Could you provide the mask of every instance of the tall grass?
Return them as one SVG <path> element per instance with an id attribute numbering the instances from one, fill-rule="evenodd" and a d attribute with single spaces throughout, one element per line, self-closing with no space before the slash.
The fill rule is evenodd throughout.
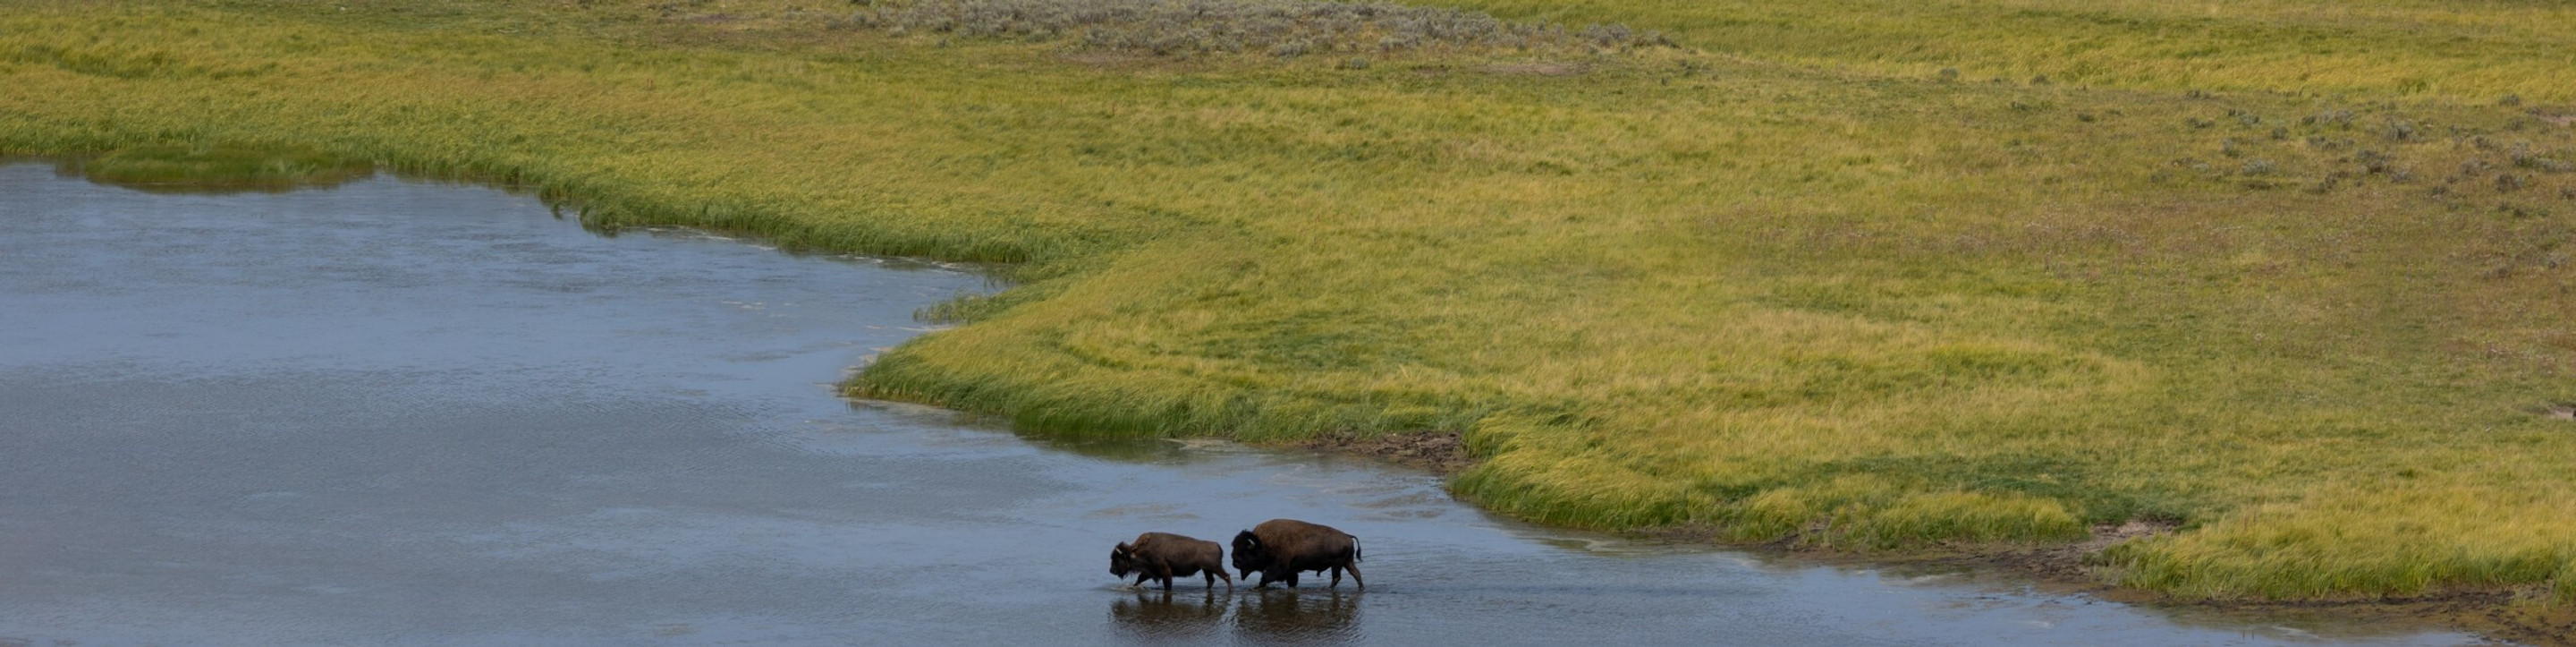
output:
<path id="1" fill-rule="evenodd" d="M 2453 53 L 2566 46 L 2546 6 L 2456 10 L 2409 2 L 2244 3 L 2205 24 L 2157 3 L 1613 3 L 1489 6 L 1511 21 L 1618 22 L 1671 31 L 1685 47 L 1428 47 L 1372 53 L 1372 64 L 1262 52 L 1105 56 L 1079 41 L 852 29 L 851 12 L 745 0 L 686 3 L 22 3 L 0 14 L 0 154 L 93 152 L 140 146 L 285 146 L 528 187 L 601 228 L 668 223 L 761 233 L 789 246 L 1015 263 L 1016 288 L 930 313 L 969 324 L 902 345 L 862 373 L 853 392 L 1004 414 L 1032 433 L 1290 438 L 1455 430 L 1484 461 L 1454 482 L 1460 495 L 1528 519 L 1601 528 L 1711 527 L 1730 538 L 1888 551 L 1941 542 L 2053 542 L 2129 518 L 2176 519 L 2190 530 L 2102 556 L 2123 583 L 2194 596 L 2328 597 L 2564 583 L 2576 531 L 2576 426 L 2538 412 L 2576 398 L 2576 263 L 2576 151 L 2563 70 L 2508 51 L 2492 61 L 2532 77 L 2393 88 L 2384 80 L 2453 70 Z M 2368 71 L 2288 75 L 2277 35 L 2302 34 L 2304 47 L 2370 52 Z M 2502 41 L 2449 44 L 2442 34 L 2490 27 Z M 2092 49 L 2046 54 L 2060 36 Z"/>

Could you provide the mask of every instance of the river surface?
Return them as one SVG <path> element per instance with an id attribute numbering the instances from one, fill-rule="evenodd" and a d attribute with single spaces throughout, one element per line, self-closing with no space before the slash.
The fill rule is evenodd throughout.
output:
<path id="1" fill-rule="evenodd" d="M 904 261 L 790 254 L 687 230 L 594 235 L 524 196 L 481 187 L 382 178 L 285 194 L 166 195 L 95 185 L 25 163 L 0 166 L 0 563 L 0 645 L 244 644 L 1124 644 L 1136 642 L 1394 644 L 2464 644 L 2473 636 L 2333 617 L 2140 607 L 2045 592 L 2001 577 L 1820 566 L 1742 552 L 1642 542 L 1512 523 L 1451 500 L 1435 476 L 1360 460 L 1203 442 L 1053 443 L 933 409 L 846 401 L 832 385 L 878 350 L 924 332 L 912 310 L 988 284 L 973 274 Z M 1219 540 L 1274 516 L 1333 524 L 1362 538 L 1369 588 L 1223 589 L 1185 578 L 1171 594 L 1125 587 L 1105 571 L 1110 546 L 1151 529 Z"/>

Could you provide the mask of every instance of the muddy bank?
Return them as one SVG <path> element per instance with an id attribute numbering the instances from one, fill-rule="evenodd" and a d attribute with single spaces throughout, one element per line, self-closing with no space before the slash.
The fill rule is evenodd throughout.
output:
<path id="1" fill-rule="evenodd" d="M 1455 432 L 1428 432 L 1415 434 L 1391 434 L 1365 438 L 1347 435 L 1329 436 L 1296 442 L 1288 446 L 1313 451 L 1365 457 L 1387 463 L 1422 469 L 1444 476 L 1451 475 L 1474 465 L 1477 461 L 1465 448 L 1461 437 Z"/>

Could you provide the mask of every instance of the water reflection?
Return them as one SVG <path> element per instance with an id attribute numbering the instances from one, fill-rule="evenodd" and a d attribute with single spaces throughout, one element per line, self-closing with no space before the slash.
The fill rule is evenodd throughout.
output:
<path id="1" fill-rule="evenodd" d="M 1238 639 L 1247 642 L 1321 642 L 1332 643 L 1355 642 L 1363 638 L 1359 611 L 1360 593 L 1346 594 L 1337 590 L 1291 590 L 1266 589 L 1248 591 L 1238 599 L 1233 625 Z"/>
<path id="2" fill-rule="evenodd" d="M 1356 643 L 1364 637 L 1359 612 L 1362 594 L 1323 589 L 1291 590 L 1278 589 L 1225 592 L 1217 590 L 1168 592 L 1149 587 L 1113 598 L 1108 615 L 1124 637 L 1140 641 L 1209 643 L 1230 623 L 1235 641 L 1253 643 Z"/>
<path id="3" fill-rule="evenodd" d="M 137 169 L 103 172 L 91 166 L 92 159 L 70 158 L 56 162 L 54 172 L 58 178 L 74 179 L 146 193 L 169 195 L 277 194 L 310 189 L 327 189 L 373 178 L 376 171 L 372 164 L 352 162 L 329 168 L 309 169 L 305 173 L 283 176 L 271 176 L 261 172 L 269 169 L 237 169 L 214 177 L 196 177 L 172 167 L 185 167 L 189 162 L 212 165 L 204 159 L 165 161 L 144 167 L 145 175 L 128 175 Z M 238 167 L 241 160 L 226 160 Z M 9 158 L 0 158 L 0 164 L 11 162 Z"/>
<path id="4" fill-rule="evenodd" d="M 1231 594 L 1223 595 L 1214 590 L 1175 593 L 1156 589 L 1138 589 L 1131 597 L 1114 598 L 1110 608 L 1110 617 L 1122 635 L 1139 640 L 1204 642 L 1221 632 Z"/>

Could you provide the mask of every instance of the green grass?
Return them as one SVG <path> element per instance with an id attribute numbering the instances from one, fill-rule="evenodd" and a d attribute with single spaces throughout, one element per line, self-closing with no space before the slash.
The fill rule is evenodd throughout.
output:
<path id="1" fill-rule="evenodd" d="M 408 170 L 524 185 L 600 227 L 668 223 L 758 233 L 793 247 L 1008 262 L 1015 288 L 925 313 L 965 325 L 908 342 L 865 370 L 853 392 L 1004 415 L 1030 433 L 1106 437 L 1193 435 L 1279 442 L 1320 435 L 1456 431 L 1484 460 L 1453 483 L 1460 496 L 1530 520 L 1598 528 L 1708 527 L 1731 539 L 1898 551 L 1941 542 L 2059 542 L 2128 518 L 2181 521 L 2187 530 L 2100 556 L 2118 582 L 2193 597 L 2333 598 L 2495 587 L 2569 588 L 2576 533 L 2576 425 L 2536 413 L 2576 398 L 2576 182 L 2568 12 L 2548 3 L 2258 2 L 2199 8 L 2144 2 L 1478 3 L 1502 16 L 1661 29 L 1682 45 L 1478 42 L 1296 54 L 1091 47 L 1079 38 L 991 38 L 867 27 L 835 6 L 749 1 L 678 3 L 19 2 L 0 16 L 0 154 L 72 154 L 151 146 L 294 146 Z"/>

